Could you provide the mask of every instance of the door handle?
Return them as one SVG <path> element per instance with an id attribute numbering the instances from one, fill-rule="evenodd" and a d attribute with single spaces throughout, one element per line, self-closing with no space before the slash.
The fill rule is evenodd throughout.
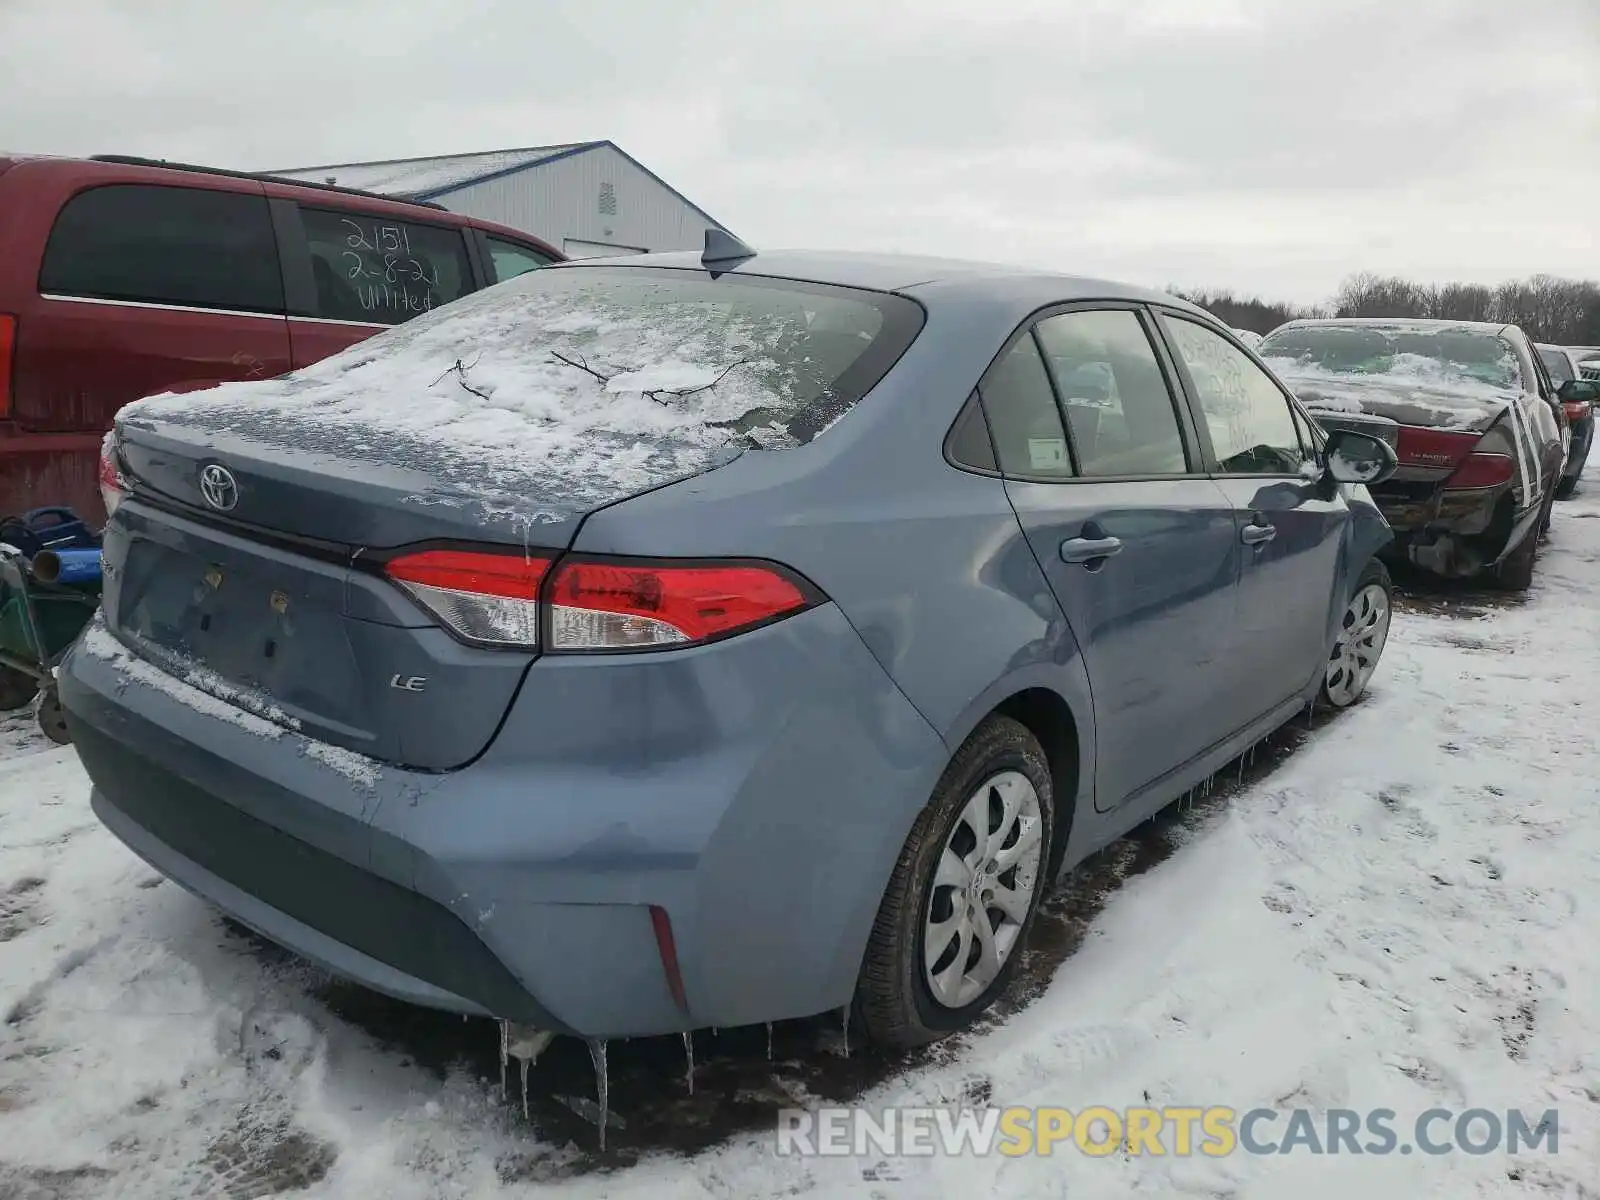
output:
<path id="1" fill-rule="evenodd" d="M 1271 541 L 1276 535 L 1276 528 L 1269 524 L 1261 524 L 1253 523 L 1243 527 L 1241 531 L 1241 541 L 1248 545 L 1260 545 Z"/>
<path id="2" fill-rule="evenodd" d="M 1123 545 L 1121 539 L 1109 536 L 1100 538 L 1074 538 L 1063 541 L 1060 547 L 1060 553 L 1063 560 L 1068 563 L 1082 564 L 1109 557 L 1121 552 Z"/>

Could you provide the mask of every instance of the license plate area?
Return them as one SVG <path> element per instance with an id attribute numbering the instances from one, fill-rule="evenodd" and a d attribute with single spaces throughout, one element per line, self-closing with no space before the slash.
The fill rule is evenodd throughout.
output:
<path id="1" fill-rule="evenodd" d="M 129 536 L 119 567 L 114 623 L 155 648 L 201 667 L 227 683 L 258 694 L 301 722 L 307 732 L 349 733 L 367 728 L 358 674 L 343 618 L 344 568 L 229 538 L 150 524 Z"/>

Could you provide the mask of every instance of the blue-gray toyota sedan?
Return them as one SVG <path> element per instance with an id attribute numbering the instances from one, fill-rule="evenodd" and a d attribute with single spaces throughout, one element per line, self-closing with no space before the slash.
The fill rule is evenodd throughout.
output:
<path id="1" fill-rule="evenodd" d="M 1365 490 L 1395 467 L 1387 444 L 1357 431 L 1323 432 L 1231 330 L 1188 303 L 1133 287 L 1004 267 L 920 259 L 754 252 L 717 234 L 705 252 L 562 264 L 480 291 L 295 374 L 134 403 L 119 416 L 101 467 L 108 508 L 103 609 L 61 670 L 59 690 L 101 821 L 156 869 L 261 933 L 338 974 L 418 1004 L 600 1039 L 761 1022 L 849 1007 L 859 1028 L 887 1044 L 920 1044 L 966 1026 L 1004 989 L 1051 880 L 1191 788 L 1313 701 L 1349 705 L 1365 690 L 1389 632 L 1390 582 L 1373 554 L 1391 535 Z"/>

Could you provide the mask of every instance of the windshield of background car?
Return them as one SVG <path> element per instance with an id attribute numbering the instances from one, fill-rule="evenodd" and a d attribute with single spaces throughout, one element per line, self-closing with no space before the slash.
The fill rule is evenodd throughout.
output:
<path id="1" fill-rule="evenodd" d="M 1476 384 L 1499 388 L 1522 387 L 1522 368 L 1513 346 L 1495 334 L 1462 329 L 1424 330 L 1362 326 L 1325 325 L 1312 327 L 1280 329 L 1264 339 L 1257 351 L 1279 374 L 1407 377 L 1445 387 Z"/>

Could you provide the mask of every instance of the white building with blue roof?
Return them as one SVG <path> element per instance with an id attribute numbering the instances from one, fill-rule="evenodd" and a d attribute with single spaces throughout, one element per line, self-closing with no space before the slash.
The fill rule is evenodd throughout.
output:
<path id="1" fill-rule="evenodd" d="M 609 141 L 592 141 L 467 154 L 293 168 L 266 172 L 286 179 L 328 183 L 409 199 L 434 201 L 450 210 L 524 230 L 575 258 L 581 257 L 703 248 L 705 230 L 726 228 L 633 157 Z"/>

